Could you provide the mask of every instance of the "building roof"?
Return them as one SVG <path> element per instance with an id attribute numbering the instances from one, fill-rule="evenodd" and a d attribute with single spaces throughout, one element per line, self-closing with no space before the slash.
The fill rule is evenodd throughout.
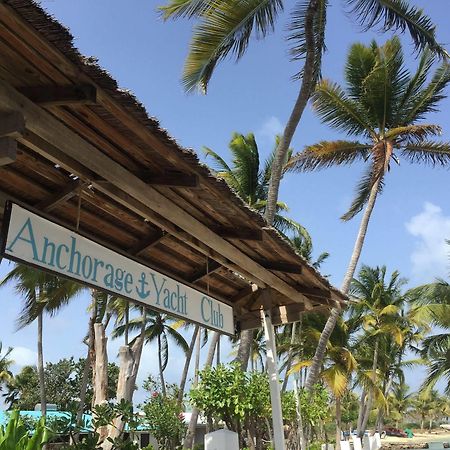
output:
<path id="1" fill-rule="evenodd" d="M 345 301 L 346 297 L 306 262 L 276 230 L 268 226 L 261 215 L 247 206 L 222 179 L 216 177 L 192 150 L 183 148 L 168 134 L 129 91 L 119 88 L 116 81 L 91 58 L 86 58 L 75 48 L 70 32 L 31 0 L 4 0 L 0 5 L 0 110 L 19 112 L 25 116 L 25 131 L 17 137 L 19 147 L 16 161 L 0 167 L 0 200 L 11 199 L 45 213 L 52 218 L 73 228 L 78 219 L 80 232 L 98 242 L 106 244 L 156 270 L 232 305 L 242 327 L 259 321 L 259 292 L 266 287 L 273 289 L 272 301 L 275 308 L 283 306 L 290 308 L 286 317 L 278 310 L 278 321 L 291 319 L 307 309 L 329 308 Z M 78 196 L 81 192 L 81 211 L 78 216 Z"/>

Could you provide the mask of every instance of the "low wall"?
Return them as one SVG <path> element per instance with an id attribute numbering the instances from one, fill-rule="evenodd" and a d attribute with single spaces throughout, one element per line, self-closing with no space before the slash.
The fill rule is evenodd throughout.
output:
<path id="1" fill-rule="evenodd" d="M 412 443 L 382 443 L 382 449 L 393 450 L 397 450 L 424 449 L 428 449 L 430 444 L 426 443 L 416 443 L 410 442 Z"/>

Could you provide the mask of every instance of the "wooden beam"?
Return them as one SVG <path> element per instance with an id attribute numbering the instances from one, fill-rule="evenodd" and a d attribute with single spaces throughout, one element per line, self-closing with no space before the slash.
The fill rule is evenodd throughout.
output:
<path id="1" fill-rule="evenodd" d="M 17 157 L 17 141 L 10 137 L 0 137 L 0 166 L 7 165 L 16 161 Z"/>
<path id="2" fill-rule="evenodd" d="M 56 148 L 62 153 L 90 170 L 150 209 L 179 227 L 195 239 L 206 243 L 209 247 L 222 256 L 259 280 L 260 284 L 270 286 L 297 302 L 310 306 L 311 301 L 289 284 L 262 266 L 233 245 L 216 234 L 209 228 L 184 210 L 131 173 L 124 167 L 115 162 L 74 132 L 69 129 L 48 113 L 22 95 L 4 81 L 0 79 L 0 108 L 5 110 L 22 112 L 25 118 L 27 129 Z M 41 147 L 38 152 L 48 158 L 49 154 Z"/>
<path id="3" fill-rule="evenodd" d="M 199 185 L 199 180 L 197 175 L 193 174 L 188 174 L 180 172 L 168 171 L 164 174 L 160 175 L 151 174 L 146 171 L 140 177 L 148 184 L 152 186 L 180 187 L 197 188 Z"/>
<path id="4" fill-rule="evenodd" d="M 262 230 L 246 228 L 227 228 L 221 227 L 216 229 L 215 228 L 216 233 L 221 237 L 225 239 L 236 240 L 261 241 L 263 240 Z"/>
<path id="5" fill-rule="evenodd" d="M 287 273 L 300 274 L 302 273 L 302 266 L 299 264 L 294 264 L 282 262 L 276 262 L 268 261 L 264 260 L 266 261 L 261 261 L 259 262 L 265 269 L 275 271 Z"/>
<path id="6" fill-rule="evenodd" d="M 20 136 L 22 136 L 25 131 L 25 122 L 24 118 L 22 114 L 18 112 L 10 112 L 8 113 L 0 114 L 0 137 L 4 137 L 17 138 Z"/>
<path id="7" fill-rule="evenodd" d="M 297 287 L 298 291 L 309 297 L 315 297 L 323 299 L 331 299 L 331 295 L 330 291 L 331 290 L 314 287 L 308 287 L 301 284 L 297 284 Z"/>
<path id="8" fill-rule="evenodd" d="M 58 86 L 35 86 L 18 88 L 19 91 L 26 97 L 33 102 L 43 106 L 60 106 L 77 104 L 78 105 L 92 105 L 97 103 L 97 91 L 95 86 L 87 84 L 82 84 L 78 85 Z"/>
<path id="9" fill-rule="evenodd" d="M 128 253 L 134 256 L 138 256 L 153 247 L 157 245 L 167 234 L 166 232 L 159 230 L 155 230 L 151 235 L 145 238 L 138 243 L 133 247 L 128 250 Z"/>
<path id="10" fill-rule="evenodd" d="M 328 311 L 329 307 L 322 305 L 313 306 L 310 310 L 306 310 L 302 304 L 291 304 L 284 306 L 278 306 L 271 309 L 273 325 L 283 325 L 299 321 L 302 315 L 308 313 L 319 313 Z M 260 310 L 247 313 L 238 318 L 238 329 L 242 331 L 247 330 L 261 328 L 261 323 Z"/>
<path id="11" fill-rule="evenodd" d="M 195 283 L 199 281 L 205 277 L 213 273 L 222 267 L 224 267 L 219 263 L 213 260 L 209 260 L 207 264 L 198 270 L 189 278 L 189 282 L 191 283 Z"/>
<path id="12" fill-rule="evenodd" d="M 82 185 L 81 181 L 78 179 L 70 182 L 62 189 L 54 194 L 45 199 L 44 199 L 34 206 L 37 210 L 45 212 L 49 212 L 55 208 L 62 203 L 64 203 L 76 195 Z"/>

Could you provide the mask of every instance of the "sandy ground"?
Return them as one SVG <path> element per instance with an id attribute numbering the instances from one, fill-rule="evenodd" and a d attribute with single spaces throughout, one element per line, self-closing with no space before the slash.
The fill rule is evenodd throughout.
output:
<path id="1" fill-rule="evenodd" d="M 414 438 L 403 438 L 387 436 L 386 438 L 382 439 L 382 442 L 403 443 L 409 443 L 413 442 L 420 443 L 428 442 L 426 443 L 435 442 L 450 442 L 450 431 L 442 430 L 443 431 L 433 431 L 430 433 L 427 432 L 423 433 L 418 432 L 414 432 Z"/>

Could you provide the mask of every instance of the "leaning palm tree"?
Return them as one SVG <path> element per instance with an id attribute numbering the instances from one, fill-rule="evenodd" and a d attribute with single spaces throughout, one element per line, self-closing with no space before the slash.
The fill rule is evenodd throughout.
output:
<path id="1" fill-rule="evenodd" d="M 9 283 L 13 283 L 17 294 L 24 298 L 25 304 L 17 320 L 18 327 L 19 329 L 30 324 L 37 319 L 38 329 L 37 345 L 38 359 L 37 364 L 39 377 L 41 406 L 42 415 L 46 415 L 46 399 L 44 373 L 43 344 L 43 317 L 45 312 L 52 316 L 54 315 L 83 289 L 80 285 L 72 281 L 64 279 L 48 273 L 40 271 L 28 266 L 17 264 L 6 276 L 0 284 L 1 287 Z"/>
<path id="2" fill-rule="evenodd" d="M 369 47 L 358 43 L 352 46 L 348 56 L 345 70 L 346 86 L 342 87 L 328 80 L 320 81 L 312 98 L 314 108 L 321 121 L 350 136 L 357 136 L 361 140 L 343 141 L 323 141 L 307 147 L 300 153 L 293 156 L 288 164 L 288 169 L 301 172 L 322 169 L 337 165 L 349 165 L 358 161 L 366 162 L 367 168 L 358 185 L 357 194 L 349 209 L 343 216 L 343 220 L 350 220 L 365 207 L 358 234 L 341 290 L 347 293 L 361 253 L 369 222 L 377 197 L 383 189 L 385 177 L 393 162 L 398 163 L 400 158 L 412 163 L 444 166 L 450 164 L 450 143 L 430 140 L 442 133 L 438 125 L 422 123 L 428 113 L 436 110 L 438 103 L 446 97 L 445 89 L 450 82 L 450 65 L 444 61 L 433 73 L 431 81 L 427 82 L 435 59 L 431 51 L 425 49 L 415 73 L 410 73 L 404 65 L 400 40 L 396 37 L 379 47 L 374 41 Z M 324 329 L 307 382 L 307 389 L 311 388 L 317 379 L 327 342 L 340 313 L 338 309 L 334 308 Z"/>
<path id="3" fill-rule="evenodd" d="M 277 20 L 284 8 L 284 0 L 231 0 L 219 2 L 212 0 L 169 0 L 168 5 L 162 8 L 165 19 L 182 17 L 198 19 L 199 23 L 194 29 L 189 53 L 184 66 L 183 82 L 186 90 L 191 91 L 198 88 L 205 93 L 210 79 L 218 63 L 233 54 L 237 59 L 243 56 L 253 35 L 264 37 L 274 29 Z M 303 68 L 298 71 L 297 79 L 301 80 L 299 92 L 276 150 L 268 195 L 268 204 L 265 213 L 268 222 L 271 226 L 275 216 L 280 182 L 282 177 L 283 166 L 291 141 L 311 94 L 320 75 L 322 56 L 325 50 L 325 32 L 329 0 L 298 0 L 294 6 L 290 17 L 288 40 L 291 44 L 291 56 L 293 60 L 304 60 Z M 443 55 L 447 53 L 437 42 L 435 36 L 435 27 L 428 16 L 405 0 L 346 0 L 348 11 L 365 29 L 380 27 L 382 31 L 394 30 L 402 32 L 408 30 L 416 47 L 422 49 L 427 45 L 438 54 Z"/>

